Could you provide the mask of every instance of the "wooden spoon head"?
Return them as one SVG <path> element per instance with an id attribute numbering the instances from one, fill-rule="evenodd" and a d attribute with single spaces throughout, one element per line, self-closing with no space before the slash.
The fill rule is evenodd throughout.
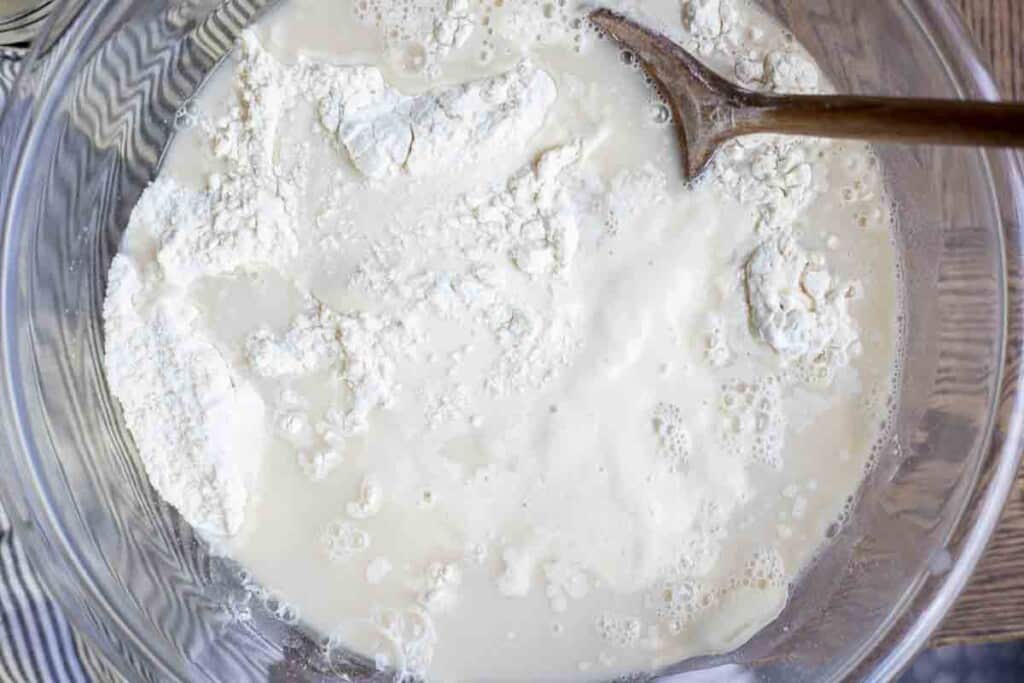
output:
<path id="1" fill-rule="evenodd" d="M 736 134 L 735 115 L 751 93 L 738 87 L 714 73 L 688 52 L 667 38 L 607 9 L 600 9 L 589 14 L 592 23 L 634 54 L 659 88 L 672 110 L 683 155 L 685 177 L 688 181 L 697 178 L 706 167 L 719 146 Z"/>

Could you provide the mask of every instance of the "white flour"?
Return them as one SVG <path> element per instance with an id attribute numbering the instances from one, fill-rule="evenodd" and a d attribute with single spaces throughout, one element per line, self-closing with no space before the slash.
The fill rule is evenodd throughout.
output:
<path id="1" fill-rule="evenodd" d="M 739 32 L 740 27 L 739 14 L 732 0 L 684 0 L 682 14 L 684 27 L 689 31 L 692 42 L 690 46 L 697 54 L 707 55 L 717 51 L 727 51 L 737 47 L 741 39 Z"/>
<path id="2" fill-rule="evenodd" d="M 259 460 L 240 461 L 234 456 L 239 448 L 258 454 L 262 446 L 264 404 L 251 387 L 237 376 L 212 342 L 196 329 L 196 310 L 186 302 L 172 297 L 151 301 L 155 274 L 142 275 L 131 261 L 119 255 L 111 266 L 109 294 L 104 308 L 107 350 L 105 362 L 110 388 L 123 404 L 125 419 L 134 436 L 150 480 L 164 498 L 177 508 L 189 523 L 216 542 L 240 531 L 250 488 L 259 470 Z"/>
<path id="3" fill-rule="evenodd" d="M 526 298 L 513 296 L 507 285 L 510 264 L 531 278 L 559 279 L 566 276 L 578 248 L 583 198 L 570 196 L 579 179 L 573 172 L 583 157 L 584 145 L 578 141 L 543 152 L 535 162 L 515 173 L 504 185 L 476 194 L 462 196 L 433 215 L 419 217 L 416 224 L 400 231 L 396 242 L 358 266 L 352 285 L 383 298 L 407 314 L 421 310 L 476 328 L 497 344 L 499 351 L 491 367 L 483 373 L 483 387 L 496 396 L 542 386 L 568 361 L 576 344 L 572 311 L 551 311 L 551 296 L 546 296 L 542 311 Z M 458 400 L 458 387 L 455 396 L 435 396 L 430 422 L 446 421 L 444 413 L 462 414 L 452 402 Z M 430 270 L 431 264 L 457 253 L 463 272 Z M 452 361 L 459 363 L 471 348 L 454 352 Z"/>
<path id="4" fill-rule="evenodd" d="M 110 274 L 105 314 L 107 374 L 154 488 L 202 534 L 252 573 L 245 582 L 289 622 L 300 619 L 385 668 L 441 680 L 606 678 L 738 646 L 781 611 L 791 581 L 817 551 L 860 480 L 884 414 L 865 407 L 865 396 L 888 396 L 895 353 L 895 271 L 881 174 L 864 146 L 764 136 L 731 142 L 696 186 L 683 186 L 672 132 L 656 99 L 619 50 L 587 29 L 578 3 L 294 0 L 241 39 L 236 62 L 216 74 L 169 154 L 161 177 L 141 196 Z M 828 89 L 814 62 L 777 25 L 737 0 L 649 1 L 643 16 L 752 89 L 812 93 Z"/>
<path id="5" fill-rule="evenodd" d="M 790 234 L 781 234 L 767 240 L 754 251 L 745 267 L 746 286 L 752 324 L 760 337 L 786 359 L 807 359 L 819 357 L 830 343 L 840 345 L 845 349 L 857 342 L 857 334 L 847 310 L 847 303 L 859 290 L 857 284 L 836 287 L 821 256 L 810 256 L 802 250 Z"/>
<path id="6" fill-rule="evenodd" d="M 347 150 L 356 168 L 371 178 L 390 176 L 404 170 L 414 175 L 436 173 L 456 164 L 467 166 L 484 149 L 518 144 L 537 131 L 556 95 L 554 83 L 547 74 L 524 61 L 505 74 L 441 91 L 413 97 L 404 96 L 386 85 L 380 70 L 369 67 L 332 67 L 311 64 L 298 78 L 313 96 L 317 104 L 321 123 Z"/>

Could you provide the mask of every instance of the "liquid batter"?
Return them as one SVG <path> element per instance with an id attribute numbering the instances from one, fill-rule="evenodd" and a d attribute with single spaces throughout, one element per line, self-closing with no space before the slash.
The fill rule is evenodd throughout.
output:
<path id="1" fill-rule="evenodd" d="M 286 603 L 289 616 L 398 673 L 446 681 L 605 678 L 736 648 L 780 613 L 792 583 L 845 517 L 885 426 L 897 359 L 898 271 L 882 174 L 868 146 L 765 136 L 730 143 L 699 182 L 686 186 L 669 113 L 629 55 L 591 31 L 575 1 L 291 0 L 259 21 L 186 111 L 159 177 L 141 197 L 112 268 L 105 312 L 108 376 L 153 485 L 213 546 L 245 566 L 258 590 Z M 747 3 L 713 0 L 602 2 L 670 35 L 724 74 L 752 88 L 790 92 L 827 91 L 829 85 L 807 53 L 775 22 Z"/>

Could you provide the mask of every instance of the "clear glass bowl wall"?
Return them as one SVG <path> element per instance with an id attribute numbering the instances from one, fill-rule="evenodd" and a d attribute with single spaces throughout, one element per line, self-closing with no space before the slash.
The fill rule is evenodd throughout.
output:
<path id="1" fill-rule="evenodd" d="M 149 487 L 103 375 L 100 315 L 107 269 L 137 196 L 157 171 L 178 110 L 191 96 L 266 1 L 64 0 L 41 35 L 0 120 L 0 216 L 3 230 L 0 296 L 4 457 L 0 461 L 2 498 L 36 566 L 77 627 L 91 636 L 129 680 L 316 680 L 377 678 L 365 661 L 337 652 L 328 660 L 300 627 L 273 617 L 275 603 L 246 605 L 236 566 L 208 555 L 189 528 Z M 849 523 L 797 586 L 782 617 L 736 653 L 684 663 L 649 679 L 665 679 L 690 670 L 731 662 L 753 670 L 765 681 L 887 680 L 922 646 L 965 583 L 994 527 L 1014 480 L 1021 437 L 1021 231 L 1024 197 L 1018 158 L 1009 152 L 890 147 L 880 150 L 899 212 L 895 238 L 905 264 L 905 351 L 891 439 L 883 448 Z M 995 90 L 952 8 L 933 0 L 765 0 L 764 4 L 809 48 L 843 91 L 909 96 L 995 97 Z"/>

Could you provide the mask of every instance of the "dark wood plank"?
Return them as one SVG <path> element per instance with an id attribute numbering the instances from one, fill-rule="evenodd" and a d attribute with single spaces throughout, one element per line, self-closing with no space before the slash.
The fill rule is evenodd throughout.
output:
<path id="1" fill-rule="evenodd" d="M 956 0 L 975 38 L 988 61 L 1005 96 L 1024 100 L 1024 23 L 1024 3 L 1019 0 Z"/>
<path id="2" fill-rule="evenodd" d="M 1018 480 L 1016 493 L 1008 504 L 999 529 L 965 592 L 933 639 L 933 645 L 1006 640 L 1024 638 L 1024 474 Z M 989 63 L 1005 97 L 1024 100 L 1024 0 L 956 0 L 984 55 Z"/>
<path id="3" fill-rule="evenodd" d="M 1008 504 L 999 528 L 968 586 L 932 640 L 935 645 L 1024 639 L 1024 480 L 1018 478 L 1015 494 Z"/>

